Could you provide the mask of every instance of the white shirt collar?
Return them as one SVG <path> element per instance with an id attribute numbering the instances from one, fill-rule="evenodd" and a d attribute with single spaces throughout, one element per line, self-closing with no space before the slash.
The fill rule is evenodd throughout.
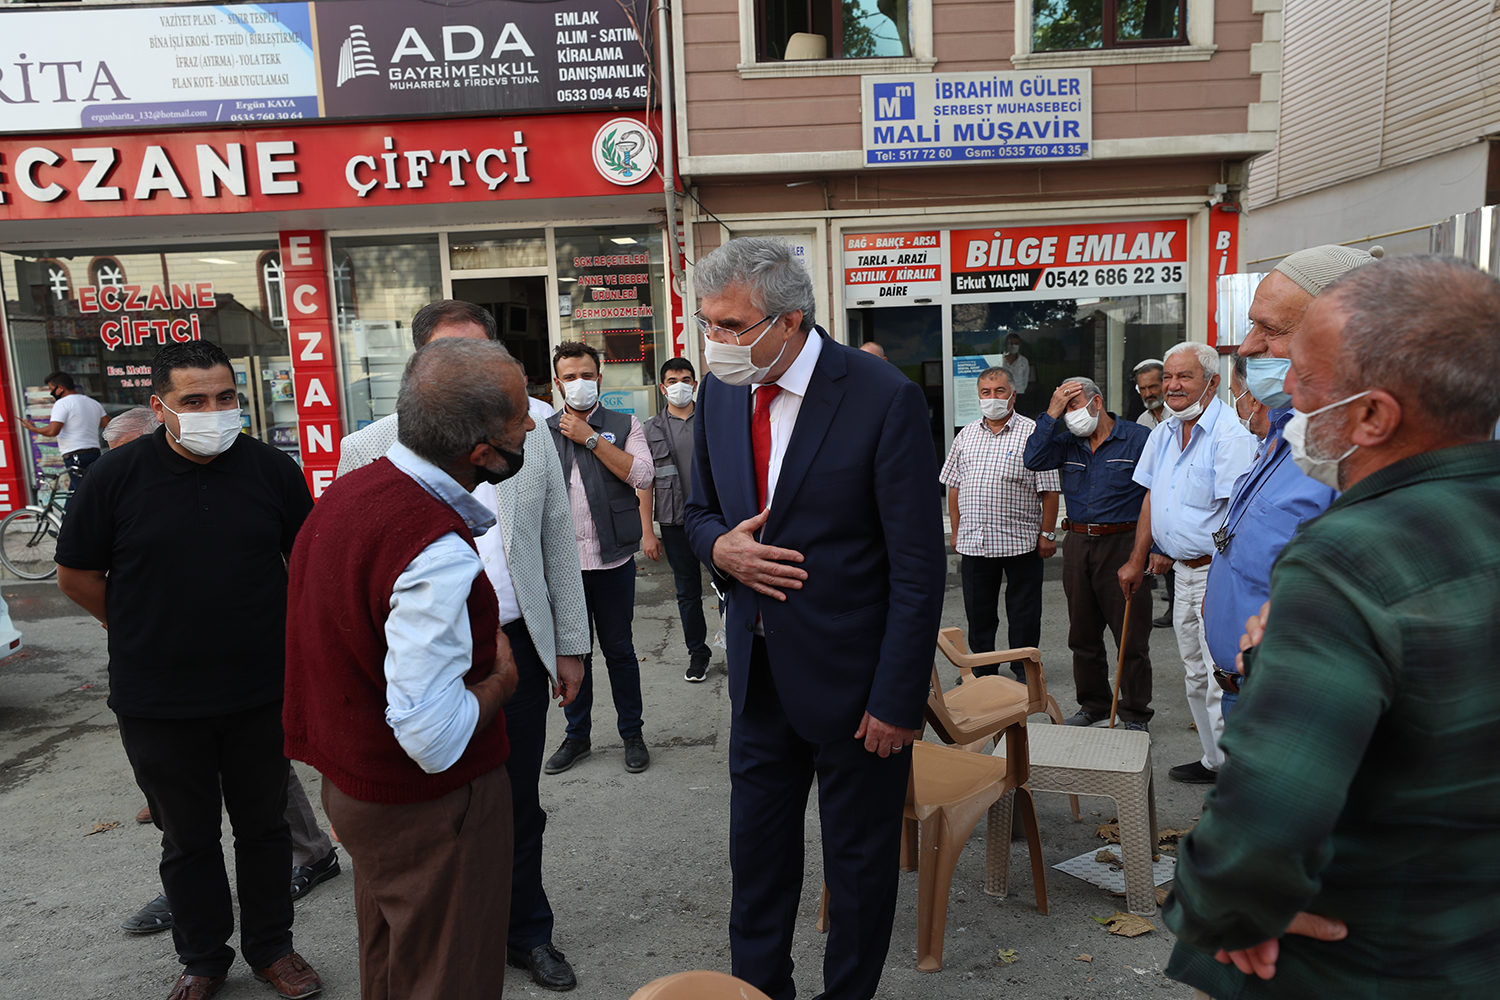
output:
<path id="1" fill-rule="evenodd" d="M 385 455 L 398 469 L 418 483 L 431 495 L 454 509 L 463 519 L 474 537 L 482 535 L 497 523 L 496 516 L 488 507 L 459 485 L 448 473 L 403 445 L 398 440 L 391 445 Z"/>
<path id="2" fill-rule="evenodd" d="M 822 347 L 823 338 L 819 329 L 815 326 L 807 332 L 806 339 L 797 356 L 784 374 L 775 382 L 782 390 L 801 396 L 805 396 Z M 761 383 L 757 383 L 753 388 L 758 388 Z"/>

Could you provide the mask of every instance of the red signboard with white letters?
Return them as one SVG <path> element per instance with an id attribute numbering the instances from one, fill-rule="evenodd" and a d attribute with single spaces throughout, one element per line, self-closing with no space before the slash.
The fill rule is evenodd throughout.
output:
<path id="1" fill-rule="evenodd" d="M 280 233 L 280 250 L 286 298 L 299 429 L 299 443 L 307 484 L 315 500 L 335 478 L 339 457 L 341 427 L 323 233 L 318 231 L 289 231 Z"/>
<path id="2" fill-rule="evenodd" d="M 0 140 L 0 220 L 211 214 L 579 197 L 617 197 L 620 191 L 595 169 L 591 146 L 596 130 L 613 116 L 604 112 L 555 116 L 460 119 L 226 130 L 13 137 Z"/>
<path id="3" fill-rule="evenodd" d="M 1000 227 L 950 232 L 950 292 L 956 296 L 977 296 L 984 300 L 1027 300 L 1089 297 L 1094 298 L 1183 293 L 1187 282 L 1187 224 L 1185 220 Z"/>

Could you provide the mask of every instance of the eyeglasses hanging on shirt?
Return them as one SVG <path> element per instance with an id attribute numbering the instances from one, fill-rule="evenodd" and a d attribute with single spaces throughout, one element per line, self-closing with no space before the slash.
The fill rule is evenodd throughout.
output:
<path id="1" fill-rule="evenodd" d="M 1250 504 L 1273 472 L 1286 458 L 1289 453 L 1289 449 L 1279 449 L 1276 457 L 1257 477 L 1253 484 L 1253 488 L 1247 497 L 1238 517 L 1233 526 L 1228 526 L 1229 513 L 1226 512 L 1225 518 L 1219 529 L 1214 532 L 1212 537 L 1217 553 L 1222 554 L 1226 551 L 1238 525 L 1249 510 Z"/>

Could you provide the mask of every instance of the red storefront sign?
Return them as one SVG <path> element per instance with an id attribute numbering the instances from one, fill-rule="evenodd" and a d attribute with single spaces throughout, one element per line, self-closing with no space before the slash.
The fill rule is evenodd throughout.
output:
<path id="1" fill-rule="evenodd" d="M 1213 207 L 1209 214 L 1210 247 L 1209 266 L 1209 294 L 1207 344 L 1217 347 L 1217 281 L 1220 276 L 1238 272 L 1237 241 L 1240 217 L 1238 205 L 1220 204 Z"/>
<path id="2" fill-rule="evenodd" d="M 23 470 L 17 438 L 17 427 L 11 401 L 15 398 L 15 388 L 10 377 L 5 338 L 0 338 L 0 517 L 28 503 L 29 492 L 23 480 Z"/>
<path id="3" fill-rule="evenodd" d="M 594 168 L 590 141 L 610 113 L 461 119 L 255 129 L 15 137 L 0 141 L 0 220 L 212 214 L 576 197 L 618 197 L 619 190 Z"/>
<path id="4" fill-rule="evenodd" d="M 299 444 L 307 483 L 315 500 L 335 478 L 339 457 L 341 427 L 323 233 L 319 231 L 290 231 L 279 234 L 284 286 L 286 290 L 289 339 L 291 343 L 295 395 L 299 428 Z"/>
<path id="5" fill-rule="evenodd" d="M 1152 221 L 1046 226 L 1006 227 L 952 231 L 949 246 L 952 294 L 997 299 L 1024 300 L 1185 293 L 1187 281 L 1187 224 L 1185 220 Z"/>

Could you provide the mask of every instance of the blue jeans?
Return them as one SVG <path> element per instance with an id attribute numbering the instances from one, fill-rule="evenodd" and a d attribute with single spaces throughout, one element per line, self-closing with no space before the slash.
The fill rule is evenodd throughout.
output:
<path id="1" fill-rule="evenodd" d="M 613 569 L 582 571 L 591 640 L 596 633 L 608 673 L 618 720 L 618 730 L 622 738 L 641 735 L 643 704 L 640 683 L 639 663 L 633 645 L 632 628 L 636 570 L 633 560 Z M 591 735 L 591 710 L 593 702 L 593 651 L 583 657 L 584 674 L 577 698 L 564 710 L 567 721 L 566 735 L 572 739 L 589 740 Z"/>
<path id="2" fill-rule="evenodd" d="M 702 567 L 690 545 L 683 525 L 661 524 L 661 538 L 666 558 L 673 572 L 678 608 L 686 646 L 691 657 L 709 658 L 711 652 L 706 642 L 707 630 L 702 605 Z"/>

